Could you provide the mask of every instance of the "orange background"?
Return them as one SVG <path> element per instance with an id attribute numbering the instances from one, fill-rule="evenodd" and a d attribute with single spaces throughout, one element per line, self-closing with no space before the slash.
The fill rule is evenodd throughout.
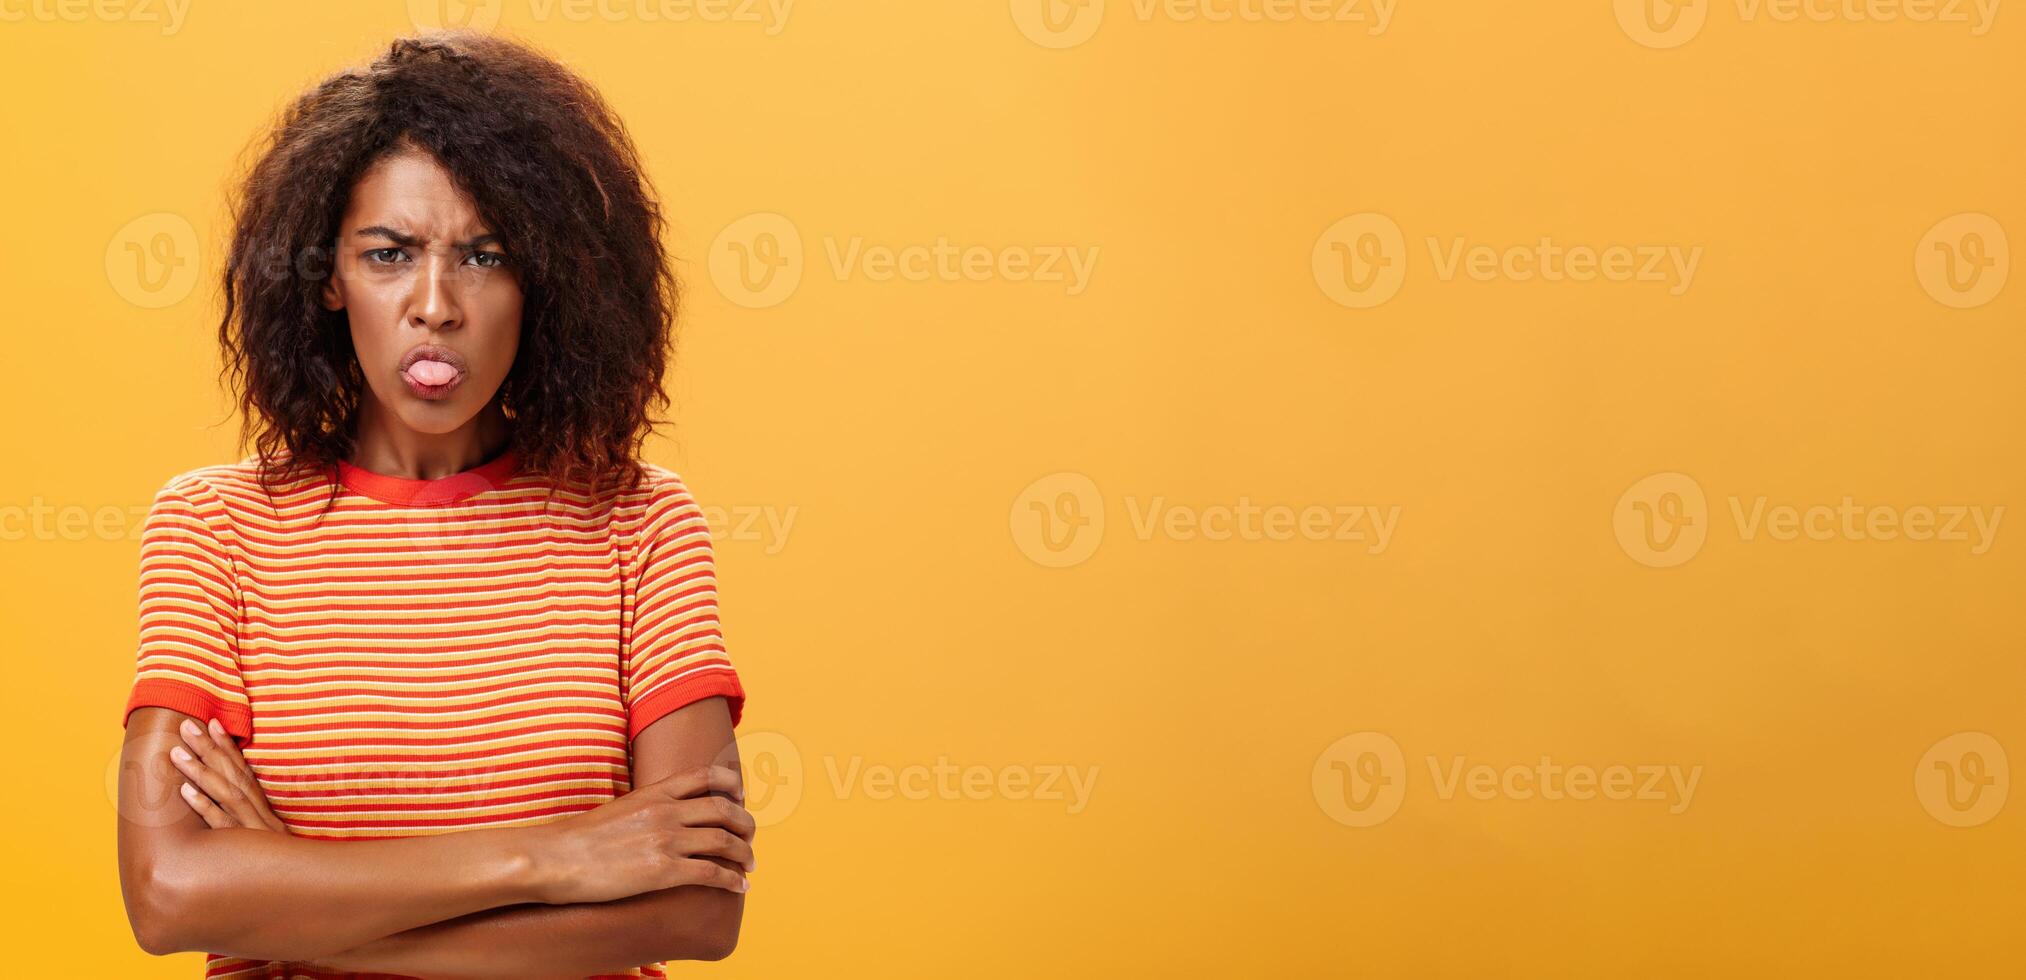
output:
<path id="1" fill-rule="evenodd" d="M 1218 21 L 1145 0 L 792 4 L 784 21 L 738 20 L 741 5 L 502 0 L 461 11 L 540 44 L 591 77 L 631 124 L 668 204 L 686 289 L 675 429 L 650 450 L 726 516 L 718 546 L 728 641 L 752 697 L 740 732 L 764 827 L 742 943 L 719 976 L 1993 976 L 2017 971 L 2026 801 L 2005 799 L 2026 743 L 2026 574 L 2025 289 L 2010 254 L 2026 243 L 2026 26 L 2007 5 L 1990 24 L 1907 20 L 1903 3 L 1387 3 L 1313 4 L 1212 0 Z M 6 948 L 21 975 L 194 976 L 202 956 L 144 956 L 121 910 L 107 786 L 133 663 L 138 517 L 170 474 L 238 457 L 213 343 L 226 190 L 254 133 L 302 87 L 444 13 L 428 3 L 292 4 L 86 5 L 0 0 L 0 81 L 5 83 L 0 405 L 0 589 L 12 748 Z M 1698 257 L 1692 278 L 1552 275 L 1522 255 L 1549 247 Z M 1635 773 L 1622 798 L 1546 799 L 1527 766 Z M 1697 779 L 1687 798 L 1644 795 L 1640 768 Z M 1051 248 L 1089 260 L 1082 281 L 1040 274 Z M 936 244 L 981 249 L 977 273 L 935 265 Z M 1367 510 L 1395 516 L 1382 548 Z"/>

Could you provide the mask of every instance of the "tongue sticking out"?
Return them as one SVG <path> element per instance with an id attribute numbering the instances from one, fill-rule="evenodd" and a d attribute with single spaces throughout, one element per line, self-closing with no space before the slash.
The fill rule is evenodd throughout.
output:
<path id="1" fill-rule="evenodd" d="M 446 384 L 456 377 L 458 371 L 450 365 L 440 361 L 424 359 L 416 361 L 407 369 L 406 374 L 418 383 L 431 386 Z"/>

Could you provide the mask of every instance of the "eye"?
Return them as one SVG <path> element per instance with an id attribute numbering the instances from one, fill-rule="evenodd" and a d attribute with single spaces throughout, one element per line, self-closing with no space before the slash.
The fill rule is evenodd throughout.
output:
<path id="1" fill-rule="evenodd" d="M 383 247 L 369 250 L 362 254 L 370 262 L 388 264 L 405 261 L 407 257 L 405 250 L 397 247 Z"/>
<path id="2" fill-rule="evenodd" d="M 483 268 L 496 268 L 507 264 L 508 260 L 504 254 L 496 252 L 474 252 L 468 259 Z"/>

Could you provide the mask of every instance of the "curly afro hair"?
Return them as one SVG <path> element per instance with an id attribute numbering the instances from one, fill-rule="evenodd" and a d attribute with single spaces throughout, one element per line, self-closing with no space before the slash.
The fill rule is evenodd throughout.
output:
<path id="1" fill-rule="evenodd" d="M 233 203 L 230 257 L 224 276 L 221 380 L 235 394 L 242 417 L 241 443 L 257 446 L 263 483 L 334 468 L 354 450 L 354 422 L 367 388 L 342 311 L 326 310 L 319 300 L 350 189 L 375 160 L 411 145 L 432 153 L 512 249 L 524 296 L 520 347 L 499 392 L 521 468 L 576 487 L 636 486 L 644 476 L 638 453 L 670 402 L 661 385 L 671 349 L 678 287 L 661 244 L 664 218 L 633 142 L 612 110 L 589 84 L 543 53 L 501 36 L 441 30 L 398 40 L 375 61 L 331 76 L 297 98 L 266 135 Z"/>

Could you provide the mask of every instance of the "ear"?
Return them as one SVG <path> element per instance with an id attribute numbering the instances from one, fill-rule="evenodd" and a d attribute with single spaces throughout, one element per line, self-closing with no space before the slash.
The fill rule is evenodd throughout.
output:
<path id="1" fill-rule="evenodd" d="M 339 288 L 336 275 L 332 274 L 325 277 L 321 290 L 321 303 L 327 310 L 336 311 L 344 309 L 344 298 L 342 292 Z"/>

